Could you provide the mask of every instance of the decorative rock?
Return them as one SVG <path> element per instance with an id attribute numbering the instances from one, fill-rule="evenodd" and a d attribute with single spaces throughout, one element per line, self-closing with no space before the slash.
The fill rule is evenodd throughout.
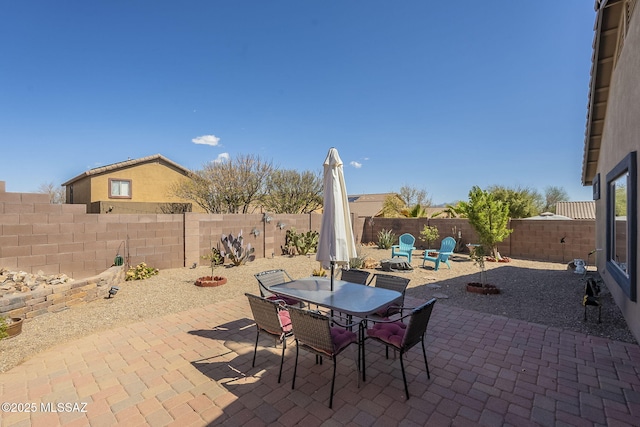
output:
<path id="1" fill-rule="evenodd" d="M 23 293 L 62 284 L 74 281 L 64 274 L 54 275 L 43 275 L 41 270 L 36 274 L 32 274 L 22 271 L 11 271 L 4 268 L 0 268 L 0 297 L 6 297 L 12 294 Z"/>
<path id="2" fill-rule="evenodd" d="M 432 289 L 440 289 L 441 287 L 440 285 L 436 284 L 430 284 L 426 285 L 427 288 Z"/>

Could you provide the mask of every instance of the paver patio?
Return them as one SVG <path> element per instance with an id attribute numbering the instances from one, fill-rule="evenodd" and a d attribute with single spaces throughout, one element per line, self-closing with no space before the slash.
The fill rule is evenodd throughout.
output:
<path id="1" fill-rule="evenodd" d="M 355 350 L 345 352 L 339 362 L 333 411 L 327 407 L 332 363 L 316 365 L 314 356 L 301 351 L 296 390 L 290 390 L 295 346 L 288 345 L 282 383 L 277 383 L 279 352 L 266 337 L 261 339 L 255 368 L 251 368 L 255 331 L 246 297 L 109 330 L 65 344 L 40 354 L 0 376 L 0 401 L 33 405 L 35 412 L 0 412 L 2 427 L 68 425 L 72 426 L 151 425 L 201 426 L 206 425 L 256 426 L 263 425 L 417 425 L 491 426 L 564 425 L 638 425 L 640 421 L 640 346 L 585 335 L 498 316 L 436 304 L 426 338 L 431 380 L 427 379 L 419 346 L 409 352 L 406 363 L 411 399 L 405 400 L 399 360 L 385 359 L 383 346 L 367 341 L 367 381 L 358 387 L 355 371 Z M 42 412 L 59 404 L 70 403 L 72 412 Z M 407 297 L 407 304 L 419 303 Z"/>

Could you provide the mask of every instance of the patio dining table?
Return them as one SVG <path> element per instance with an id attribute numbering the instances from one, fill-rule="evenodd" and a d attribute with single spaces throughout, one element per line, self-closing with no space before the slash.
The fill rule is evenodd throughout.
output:
<path id="1" fill-rule="evenodd" d="M 330 309 L 333 315 L 333 310 L 346 314 L 351 318 L 355 316 L 360 318 L 358 330 L 360 353 L 359 359 L 362 363 L 362 379 L 366 380 L 364 361 L 365 357 L 363 344 L 364 340 L 364 326 L 367 316 L 374 314 L 390 304 L 402 300 L 402 293 L 393 290 L 353 283 L 334 279 L 332 291 L 331 288 L 331 279 L 321 277 L 309 277 L 271 286 L 269 290 L 273 293 L 294 298 L 312 304 Z"/>
<path id="2" fill-rule="evenodd" d="M 373 314 L 392 303 L 401 300 L 402 294 L 396 291 L 338 280 L 334 280 L 334 290 L 330 290 L 330 279 L 321 277 L 309 277 L 295 280 L 272 286 L 268 289 L 273 293 L 294 298 L 308 303 L 327 308 L 364 319 L 369 315 Z"/>

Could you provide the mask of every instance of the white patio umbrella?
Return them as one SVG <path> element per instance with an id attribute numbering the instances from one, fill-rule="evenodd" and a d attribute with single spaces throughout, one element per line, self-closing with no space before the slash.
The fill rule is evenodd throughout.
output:
<path id="1" fill-rule="evenodd" d="M 356 257 L 356 250 L 351 222 L 346 186 L 344 181 L 343 164 L 336 149 L 331 147 L 324 162 L 324 202 L 321 227 L 316 258 L 326 269 L 330 265 L 331 277 L 331 288 L 333 292 L 334 273 L 335 265 L 348 265 L 351 258 Z"/>

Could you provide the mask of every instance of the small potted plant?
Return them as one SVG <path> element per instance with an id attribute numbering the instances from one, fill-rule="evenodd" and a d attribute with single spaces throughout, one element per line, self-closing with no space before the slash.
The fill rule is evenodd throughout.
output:
<path id="1" fill-rule="evenodd" d="M 0 316 L 0 340 L 6 338 L 11 338 L 20 334 L 22 330 L 23 318 L 19 318 L 13 317 L 5 318 L 4 316 Z"/>
<path id="2" fill-rule="evenodd" d="M 222 285 L 226 284 L 227 280 L 225 277 L 219 276 L 214 275 L 214 269 L 224 263 L 224 258 L 220 251 L 217 247 L 212 247 L 210 252 L 202 257 L 210 262 L 211 270 L 211 276 L 206 276 L 198 278 L 195 283 L 196 286 L 205 287 L 213 287 Z"/>
<path id="3" fill-rule="evenodd" d="M 420 240 L 427 242 L 427 247 L 426 252 L 427 250 L 429 256 L 435 256 L 437 253 L 431 250 L 431 241 L 436 241 L 439 237 L 439 233 L 437 227 L 425 225 L 420 233 Z"/>
<path id="4" fill-rule="evenodd" d="M 471 282 L 467 284 L 466 289 L 469 292 L 487 295 L 490 294 L 498 294 L 500 291 L 495 285 L 487 284 L 486 281 L 485 253 L 483 245 L 474 245 L 470 250 L 470 257 L 480 269 L 480 282 Z"/>

